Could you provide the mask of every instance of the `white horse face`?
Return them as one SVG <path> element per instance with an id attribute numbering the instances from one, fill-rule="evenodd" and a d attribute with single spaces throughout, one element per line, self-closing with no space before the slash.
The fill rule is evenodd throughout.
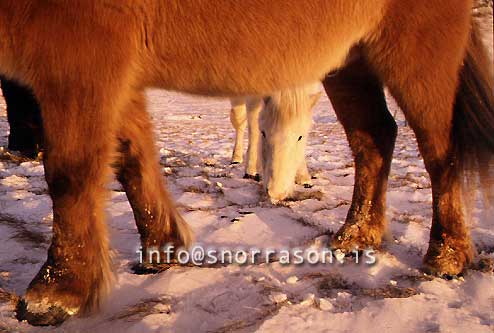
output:
<path id="1" fill-rule="evenodd" d="M 305 148 L 312 121 L 312 109 L 321 94 L 310 95 L 304 90 L 298 91 L 290 90 L 265 99 L 265 104 L 260 116 L 261 144 L 263 175 L 263 181 L 266 192 L 273 203 L 286 199 L 293 193 L 296 175 L 305 158 Z"/>

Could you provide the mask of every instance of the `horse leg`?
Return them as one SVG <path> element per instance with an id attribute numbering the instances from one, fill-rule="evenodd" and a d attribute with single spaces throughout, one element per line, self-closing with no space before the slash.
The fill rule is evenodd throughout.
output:
<path id="1" fill-rule="evenodd" d="M 132 208 L 142 244 L 143 260 L 146 261 L 147 255 L 152 248 L 162 249 L 168 243 L 173 244 L 176 248 L 190 245 L 192 241 L 192 233 L 185 221 L 175 207 L 173 200 L 165 187 L 163 175 L 159 166 L 159 160 L 153 136 L 153 130 L 146 109 L 145 97 L 142 92 L 133 97 L 123 113 L 124 125 L 120 127 L 117 136 L 120 146 L 119 150 L 120 154 L 116 164 L 117 170 L 117 177 L 124 188 Z"/>
<path id="2" fill-rule="evenodd" d="M 7 108 L 7 116 L 10 128 L 8 147 L 11 150 L 19 151 L 25 156 L 31 158 L 36 158 L 38 152 L 42 145 L 42 134 L 41 113 L 37 102 L 31 91 L 26 87 L 22 86 L 16 82 L 2 79 L 1 82 L 3 94 Z"/>
<path id="3" fill-rule="evenodd" d="M 262 109 L 262 100 L 255 98 L 249 98 L 247 102 L 247 111 L 248 127 L 249 143 L 247 155 L 247 161 L 246 170 L 244 178 L 260 180 L 259 169 L 259 165 L 260 161 L 259 156 L 260 132 L 259 123 L 259 116 Z"/>
<path id="4" fill-rule="evenodd" d="M 397 130 L 397 126 L 387 108 L 382 84 L 363 59 L 358 59 L 335 74 L 324 79 L 323 84 L 339 120 L 343 126 L 354 157 L 355 165 L 355 181 L 352 202 L 344 224 L 333 238 L 332 246 L 345 251 L 351 251 L 357 248 L 376 247 L 380 245 L 383 232 L 385 228 L 385 210 L 387 182 Z"/>
<path id="5" fill-rule="evenodd" d="M 454 165 L 453 148 L 450 144 L 452 132 L 452 98 L 456 89 L 444 89 L 441 94 L 449 90 L 449 96 L 443 96 L 423 94 L 415 95 L 411 87 L 397 93 L 395 86 L 393 89 L 395 96 L 401 96 L 400 103 L 405 113 L 408 123 L 415 132 L 419 149 L 424 160 L 426 169 L 430 176 L 432 186 L 433 204 L 433 214 L 429 247 L 424 262 L 426 271 L 440 275 L 449 274 L 454 275 L 460 273 L 473 256 L 469 235 L 464 219 L 463 208 L 461 197 L 461 180 Z M 428 85 L 435 84 L 430 80 Z M 444 105 L 439 101 L 445 101 Z"/>
<path id="6" fill-rule="evenodd" d="M 230 119 L 231 123 L 235 130 L 235 143 L 232 156 L 232 160 L 231 164 L 238 164 L 243 162 L 243 148 L 244 132 L 247 125 L 247 117 L 246 112 L 245 99 L 237 98 L 232 98 L 231 101 Z"/>
<path id="7" fill-rule="evenodd" d="M 311 188 L 312 186 L 312 179 L 310 173 L 309 173 L 306 160 L 304 159 L 301 164 L 297 172 L 295 179 L 295 183 L 301 185 L 302 185 L 306 188 Z"/>
<path id="8" fill-rule="evenodd" d="M 423 24 L 419 31 L 409 30 L 404 34 L 398 23 L 408 20 L 408 15 L 423 15 L 422 11 L 412 1 L 402 4 L 399 16 L 391 15 L 388 23 L 390 30 L 368 46 L 368 56 L 372 64 L 381 74 L 391 92 L 404 112 L 408 123 L 416 135 L 418 146 L 431 180 L 432 189 L 433 211 L 429 248 L 424 259 L 425 268 L 428 272 L 440 275 L 455 275 L 461 272 L 472 259 L 473 252 L 469 234 L 465 221 L 461 196 L 462 181 L 461 170 L 462 161 L 455 143 L 455 136 L 460 133 L 453 133 L 453 125 L 466 127 L 473 124 L 459 123 L 454 117 L 454 108 L 458 87 L 460 68 L 462 64 L 469 65 L 464 59 L 470 24 L 470 8 L 468 2 L 457 1 L 449 6 L 453 9 L 446 11 L 426 12 L 431 15 L 420 16 Z M 421 39 L 420 43 L 410 43 L 420 33 Z M 477 106 L 482 109 L 480 102 Z"/>
<path id="9" fill-rule="evenodd" d="M 71 315 L 84 314 L 97 307 L 103 297 L 110 288 L 111 272 L 106 226 L 104 219 L 103 209 L 112 153 L 114 149 L 116 118 L 115 112 L 108 106 L 114 103 L 104 104 L 104 97 L 85 94 L 85 90 L 76 88 L 70 90 L 53 87 L 49 90 L 40 89 L 40 104 L 42 112 L 46 147 L 44 158 L 45 177 L 53 204 L 53 236 L 46 261 L 30 284 L 23 299 L 18 302 L 17 314 L 18 320 L 26 320 L 33 325 L 53 325 L 61 322 Z M 95 95 L 96 88 L 90 92 Z"/>
<path id="10" fill-rule="evenodd" d="M 308 170 L 307 163 L 305 156 L 301 163 L 297 171 L 295 179 L 296 184 L 302 185 L 306 188 L 312 188 L 312 178 Z M 312 108 L 316 105 L 319 100 L 321 95 L 320 88 L 320 83 L 312 87 L 316 92 L 310 96 L 311 102 L 310 110 L 306 110 L 310 112 L 306 115 L 312 116 L 312 111 L 311 113 Z M 304 147 L 304 155 L 305 153 L 305 145 Z"/>

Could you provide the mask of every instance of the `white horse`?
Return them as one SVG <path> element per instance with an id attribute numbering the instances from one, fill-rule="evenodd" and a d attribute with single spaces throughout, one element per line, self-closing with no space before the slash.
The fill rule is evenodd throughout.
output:
<path id="1" fill-rule="evenodd" d="M 232 158 L 232 164 L 243 163 L 243 148 L 244 130 L 248 125 L 249 141 L 244 178 L 260 180 L 260 169 L 263 176 L 265 189 L 271 201 L 279 201 L 288 197 L 293 190 L 293 185 L 296 183 L 308 188 L 312 187 L 311 177 L 308 171 L 305 158 L 305 149 L 307 138 L 312 122 L 312 108 L 320 98 L 319 84 L 303 87 L 279 92 L 263 99 L 252 97 L 241 99 L 231 99 L 231 107 L 230 117 L 232 124 L 236 131 L 235 143 Z M 261 146 L 262 155 L 259 155 L 259 146 Z"/>

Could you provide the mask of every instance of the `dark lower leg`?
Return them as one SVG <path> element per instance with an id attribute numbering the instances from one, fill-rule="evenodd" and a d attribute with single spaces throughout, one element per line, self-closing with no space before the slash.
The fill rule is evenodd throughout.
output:
<path id="1" fill-rule="evenodd" d="M 421 103 L 416 104 L 417 109 L 408 109 L 406 103 L 402 101 L 407 119 L 416 134 L 418 145 L 426 167 L 431 179 L 433 202 L 433 214 L 429 247 L 424 262 L 426 271 L 439 275 L 458 275 L 472 259 L 473 252 L 463 210 L 461 173 L 458 165 L 455 164 L 454 150 L 451 135 L 452 103 L 446 106 L 434 104 L 433 100 L 423 96 L 420 99 Z M 437 100 L 449 100 L 446 98 L 439 98 Z"/>
<path id="2" fill-rule="evenodd" d="M 357 60 L 340 71 L 324 80 L 323 84 L 337 115 L 345 130 L 355 160 L 355 182 L 352 203 L 345 222 L 333 239 L 332 246 L 346 251 L 350 251 L 356 248 L 379 247 L 385 226 L 385 197 L 387 186 L 387 182 L 397 130 L 396 125 L 387 108 L 382 85 L 363 60 Z"/>
<path id="3" fill-rule="evenodd" d="M 426 255 L 424 259 L 424 265 L 427 272 L 440 275 L 446 274 L 455 275 L 461 273 L 467 263 L 471 262 L 473 255 L 473 251 L 468 231 L 464 219 L 463 208 L 461 198 L 461 185 L 458 173 L 451 159 L 444 159 L 440 162 L 431 159 L 427 153 L 423 153 L 427 168 L 431 177 L 433 197 L 433 217 L 430 235 L 429 247 Z"/>
<path id="4" fill-rule="evenodd" d="M 144 95 L 137 95 L 132 101 L 124 116 L 124 125 L 120 130 L 118 136 L 120 143 L 120 156 L 118 160 L 117 170 L 118 178 L 125 190 L 133 210 L 142 245 L 143 257 L 146 261 L 146 254 L 153 248 L 161 248 L 170 243 L 177 247 L 190 245 L 192 241 L 192 233 L 185 221 L 177 210 L 171 197 L 165 188 L 164 179 L 159 167 L 159 162 L 153 137 L 154 133 L 145 109 Z"/>
<path id="5" fill-rule="evenodd" d="M 6 101 L 7 111 L 7 115 L 10 129 L 8 149 L 19 151 L 24 155 L 31 158 L 36 157 L 37 153 L 41 148 L 42 144 L 42 133 L 41 114 L 39 106 L 32 93 L 28 88 L 21 86 L 16 82 L 5 80 L 1 80 L 3 95 Z"/>

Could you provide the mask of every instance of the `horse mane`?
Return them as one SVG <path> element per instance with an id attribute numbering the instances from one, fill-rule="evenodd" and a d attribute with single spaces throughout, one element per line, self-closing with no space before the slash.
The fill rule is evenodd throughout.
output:
<path id="1" fill-rule="evenodd" d="M 300 119 L 305 115 L 310 113 L 312 107 L 313 95 L 319 92 L 319 85 L 313 84 L 315 85 L 309 85 L 278 91 L 273 93 L 268 97 L 264 99 L 265 107 L 269 112 L 263 112 L 263 118 L 270 123 L 274 124 L 279 123 L 283 124 L 288 122 L 295 118 Z"/>

